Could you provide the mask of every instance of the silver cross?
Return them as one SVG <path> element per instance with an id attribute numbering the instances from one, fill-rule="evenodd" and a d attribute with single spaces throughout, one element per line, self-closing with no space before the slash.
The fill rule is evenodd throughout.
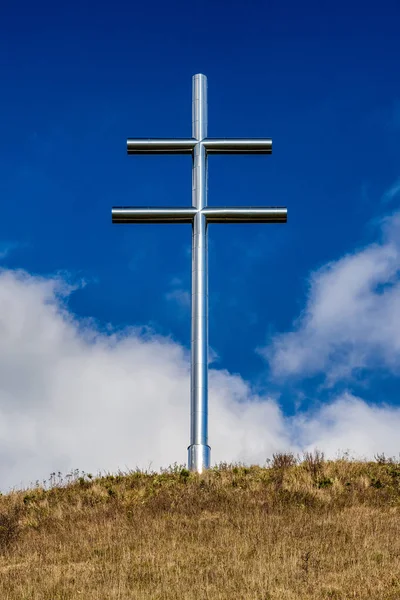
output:
<path id="1" fill-rule="evenodd" d="M 207 207 L 208 177 L 207 166 L 208 154 L 272 154 L 272 140 L 263 138 L 243 139 L 207 138 L 208 109 L 207 102 L 207 77 L 202 74 L 193 75 L 192 116 L 192 138 L 182 139 L 127 139 L 127 154 L 191 154 L 193 158 L 192 171 L 192 207 L 112 207 L 112 223 L 192 223 L 192 297 L 191 334 L 191 413 L 190 444 L 188 448 L 188 465 L 191 471 L 201 472 L 210 467 L 210 447 L 208 443 L 208 243 L 208 223 L 285 223 L 287 219 L 287 209 L 283 207 Z"/>

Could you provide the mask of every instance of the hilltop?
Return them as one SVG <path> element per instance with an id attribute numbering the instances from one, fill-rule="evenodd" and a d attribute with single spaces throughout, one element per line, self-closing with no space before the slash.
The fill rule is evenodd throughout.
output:
<path id="1" fill-rule="evenodd" d="M 298 459 L 291 454 L 277 454 L 266 468 L 221 464 L 201 475 L 190 473 L 178 464 L 160 473 L 136 471 L 98 477 L 78 472 L 72 481 L 51 481 L 51 485 L 13 492 L 0 497 L 0 599 L 5 600 L 63 600 L 81 598 L 88 600 L 157 600 L 241 599 L 246 600 L 320 600 L 325 599 L 400 600 L 400 463 L 380 455 L 374 462 L 358 462 L 345 458 L 327 462 L 319 452 Z"/>

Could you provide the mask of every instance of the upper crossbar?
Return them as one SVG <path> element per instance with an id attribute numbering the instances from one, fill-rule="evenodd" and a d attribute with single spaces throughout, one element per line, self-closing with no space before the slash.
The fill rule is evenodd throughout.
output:
<path id="1" fill-rule="evenodd" d="M 206 138 L 201 141 L 191 138 L 176 139 L 162 138 L 138 138 L 127 140 L 127 154 L 192 154 L 195 146 L 199 143 L 204 146 L 208 154 L 272 154 L 272 140 L 268 138 Z"/>
<path id="2" fill-rule="evenodd" d="M 147 207 L 114 207 L 112 210 L 112 223 L 192 223 L 195 215 L 199 212 L 205 215 L 207 223 L 287 223 L 287 207 L 205 207 L 199 211 L 194 207 L 163 207 L 159 208 Z"/>

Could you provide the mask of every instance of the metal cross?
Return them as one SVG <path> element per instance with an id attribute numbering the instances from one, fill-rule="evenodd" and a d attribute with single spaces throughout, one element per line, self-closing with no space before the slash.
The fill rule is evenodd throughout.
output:
<path id="1" fill-rule="evenodd" d="M 195 74 L 192 79 L 192 138 L 182 139 L 127 139 L 127 154 L 191 154 L 193 158 L 192 169 L 192 207 L 112 207 L 112 223 L 192 223 L 192 296 L 191 331 L 191 411 L 190 444 L 188 448 L 188 465 L 191 471 L 201 472 L 210 467 L 210 447 L 208 443 L 208 243 L 208 223 L 286 223 L 288 209 L 280 207 L 207 207 L 207 160 L 209 154 L 272 154 L 272 140 L 263 138 L 247 139 L 207 138 L 207 77 L 202 74 Z"/>

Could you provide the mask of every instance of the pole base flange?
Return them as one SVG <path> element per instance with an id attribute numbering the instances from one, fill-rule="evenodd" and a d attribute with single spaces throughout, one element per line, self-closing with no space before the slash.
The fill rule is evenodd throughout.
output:
<path id="1" fill-rule="evenodd" d="M 202 444 L 193 444 L 188 447 L 188 467 L 190 471 L 201 473 L 205 470 L 210 468 L 210 454 L 211 450 L 210 446 Z"/>

